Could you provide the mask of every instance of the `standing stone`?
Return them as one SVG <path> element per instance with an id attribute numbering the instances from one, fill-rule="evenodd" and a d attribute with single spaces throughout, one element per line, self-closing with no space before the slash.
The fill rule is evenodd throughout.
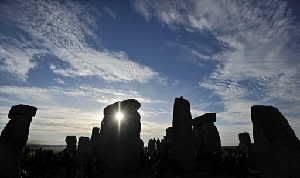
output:
<path id="1" fill-rule="evenodd" d="M 216 126 L 215 127 L 214 122 L 216 122 L 216 113 L 204 113 L 206 114 L 200 116 L 193 119 L 193 125 L 194 143 L 196 148 L 198 152 L 198 154 L 206 154 L 219 153 L 221 149 L 221 143 L 219 133 Z"/>
<path id="2" fill-rule="evenodd" d="M 89 137 L 79 137 L 78 146 L 78 153 L 81 154 L 86 155 L 84 154 L 89 154 L 90 152 L 90 141 Z"/>
<path id="3" fill-rule="evenodd" d="M 182 97 L 178 98 L 176 98 L 175 101 L 173 109 L 173 118 L 172 125 L 174 137 L 174 141 L 172 151 L 171 150 L 172 155 L 170 155 L 171 159 L 175 159 L 174 160 L 178 167 L 182 168 L 184 170 L 190 170 L 194 168 L 194 157 L 193 153 L 192 136 L 192 119 L 190 109 L 190 104 L 187 100 Z"/>
<path id="4" fill-rule="evenodd" d="M 104 162 L 110 169 L 115 169 L 126 172 L 134 171 L 139 168 L 140 168 L 141 154 L 142 149 L 140 135 L 141 128 L 140 115 L 137 110 L 142 106 L 137 100 L 132 99 L 128 99 L 108 106 L 104 110 L 104 117 L 101 124 L 100 137 L 100 154 L 101 158 Z M 124 114 L 124 118 L 122 121 L 118 121 L 116 117 L 116 113 L 120 111 Z"/>
<path id="5" fill-rule="evenodd" d="M 91 143 L 95 143 L 97 140 L 98 138 L 99 140 L 100 132 L 100 128 L 98 127 L 93 127 L 92 132 L 91 139 Z"/>
<path id="6" fill-rule="evenodd" d="M 32 118 L 36 115 L 37 108 L 32 106 L 26 105 L 15 105 L 11 107 L 8 115 L 9 121 L 4 129 L 2 130 L 0 138 L 0 177 L 18 177 L 20 172 L 20 161 L 23 149 L 27 142 L 29 133 L 29 129 Z"/>
<path id="7" fill-rule="evenodd" d="M 171 160 L 174 160 L 175 154 L 173 147 L 174 149 L 174 131 L 173 127 L 168 127 L 166 130 L 166 136 L 164 136 L 164 149 L 163 149 L 165 157 L 167 157 Z"/>
<path id="8" fill-rule="evenodd" d="M 87 163 L 89 160 L 91 156 L 92 152 L 90 141 L 89 137 L 79 137 L 78 146 L 78 157 L 79 161 L 83 164 L 87 164 Z"/>
<path id="9" fill-rule="evenodd" d="M 168 154 L 169 156 L 168 152 L 169 144 L 167 142 L 166 136 L 164 136 L 160 143 L 158 150 L 159 156 L 160 159 L 163 160 L 167 160 L 168 158 Z"/>
<path id="10" fill-rule="evenodd" d="M 270 106 L 255 105 L 251 107 L 251 118 L 253 125 L 254 146 L 255 150 L 256 158 L 256 163 L 259 169 L 261 169 L 264 173 L 265 177 L 282 178 L 293 178 L 300 177 L 300 142 L 293 131 L 285 117 L 281 114 L 277 108 Z"/>
<path id="11" fill-rule="evenodd" d="M 75 177 L 77 164 L 76 154 L 77 152 L 77 137 L 75 136 L 66 136 L 65 141 L 67 145 L 65 149 L 63 151 L 63 155 L 62 159 L 65 163 L 66 173 L 66 177 L 68 178 Z"/>
<path id="12" fill-rule="evenodd" d="M 155 144 L 155 150 L 157 151 L 159 148 L 161 142 L 158 137 Z"/>
<path id="13" fill-rule="evenodd" d="M 65 150 L 66 152 L 71 154 L 75 154 L 75 153 L 77 149 L 76 146 L 77 148 L 77 140 L 76 136 L 66 136 L 65 141 L 67 145 L 67 146 Z"/>
<path id="14" fill-rule="evenodd" d="M 102 146 L 97 144 L 101 143 L 100 142 L 100 128 L 98 127 L 93 127 L 92 131 L 91 140 L 90 138 L 91 150 L 94 157 L 95 155 L 95 158 L 98 158 L 99 154 L 98 156 L 98 149 Z"/>
<path id="15" fill-rule="evenodd" d="M 169 143 L 173 143 L 174 141 L 174 131 L 173 127 L 168 127 L 166 130 L 166 141 Z"/>
<path id="16" fill-rule="evenodd" d="M 239 149 L 242 153 L 246 154 L 247 158 L 249 155 L 249 154 L 251 146 L 251 139 L 249 133 L 245 132 L 244 133 L 240 133 L 238 134 L 239 142 Z"/>
<path id="17" fill-rule="evenodd" d="M 148 152 L 152 154 L 153 153 L 156 151 L 156 143 L 155 138 L 153 139 L 149 139 L 148 144 Z"/>

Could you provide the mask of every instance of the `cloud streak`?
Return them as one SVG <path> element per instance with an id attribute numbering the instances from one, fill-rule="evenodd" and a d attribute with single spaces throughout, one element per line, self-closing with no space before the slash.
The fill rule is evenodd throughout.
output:
<path id="1" fill-rule="evenodd" d="M 134 5 L 138 12 L 145 16 L 146 19 L 156 18 L 171 27 L 175 25 L 194 32 L 208 31 L 218 40 L 222 50 L 209 58 L 218 62 L 215 71 L 206 79 L 199 82 L 200 86 L 211 89 L 218 94 L 225 100 L 230 100 L 234 98 L 246 99 L 251 90 L 260 90 L 260 92 L 255 92 L 262 94 L 266 97 L 275 98 L 292 102 L 299 102 L 299 92 L 297 92 L 300 87 L 298 80 L 300 75 L 299 72 L 300 63 L 298 62 L 299 54 L 297 39 L 300 37 L 299 26 L 294 20 L 292 13 L 288 8 L 286 2 L 278 0 L 274 1 L 259 1 L 255 2 L 249 1 L 223 0 L 216 2 L 205 0 L 196 1 L 191 0 L 187 1 L 172 1 L 172 4 L 167 1 L 136 1 Z M 250 87 L 244 83 L 251 80 L 254 84 Z M 233 98 L 228 99 L 229 95 Z"/>
<path id="2" fill-rule="evenodd" d="M 299 50 L 300 47 L 298 42 L 300 38 L 299 24 L 295 20 L 293 14 L 286 1 L 276 0 L 257 1 L 237 0 L 228 0 L 212 1 L 208 0 L 168 1 L 145 1 L 135 1 L 134 6 L 137 11 L 144 16 L 146 20 L 158 19 L 162 23 L 167 25 L 171 28 L 176 30 L 183 29 L 187 32 L 194 33 L 210 33 L 218 42 L 218 46 L 221 50 L 209 56 L 209 60 L 214 60 L 217 64 L 215 70 L 206 78 L 198 82 L 200 86 L 208 89 L 220 97 L 220 101 L 224 106 L 224 112 L 220 113 L 220 117 L 232 123 L 242 123 L 249 124 L 250 112 L 250 106 L 254 104 L 271 104 L 278 107 L 289 116 L 292 114 L 299 114 L 300 98 L 299 93 L 300 85 L 299 81 L 300 75 L 299 70 L 300 66 L 299 59 L 300 54 Z"/>
<path id="3" fill-rule="evenodd" d="M 56 1 L 38 1 L 32 0 L 25 2 L 17 0 L 10 2 L 4 2 L 0 8 L 1 23 L 4 24 L 7 29 L 0 31 L 0 52 L 2 65 L 0 69 L 3 71 L 7 71 L 21 79 L 26 80 L 29 72 L 37 66 L 39 60 L 50 54 L 55 56 L 60 60 L 68 64 L 63 66 L 54 63 L 50 69 L 56 74 L 66 77 L 93 76 L 109 81 L 116 82 L 127 82 L 134 81 L 144 83 L 156 78 L 159 74 L 149 67 L 138 63 L 133 59 L 129 58 L 125 52 L 119 51 L 110 51 L 102 47 L 95 45 L 99 39 L 96 32 L 96 17 L 101 18 L 101 14 L 91 5 L 86 2 Z M 17 36 L 14 34 L 7 34 L 6 31 L 12 28 L 20 32 Z"/>

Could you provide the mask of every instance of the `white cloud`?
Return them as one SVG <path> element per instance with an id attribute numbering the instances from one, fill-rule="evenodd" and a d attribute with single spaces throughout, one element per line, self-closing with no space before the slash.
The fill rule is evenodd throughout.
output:
<path id="1" fill-rule="evenodd" d="M 274 97 L 278 97 L 282 99 L 293 100 L 300 97 L 289 97 L 292 96 L 299 96 L 298 90 L 300 86 L 298 81 L 299 77 L 299 70 L 300 64 L 297 60 L 299 56 L 299 51 L 295 50 L 300 46 L 295 43 L 300 36 L 297 24 L 293 22 L 293 18 L 290 11 L 287 7 L 287 3 L 279 0 L 273 1 L 250 2 L 250 1 L 223 0 L 219 1 L 202 0 L 198 1 L 190 0 L 188 1 L 173 1 L 171 4 L 166 1 L 136 1 L 135 6 L 137 10 L 148 18 L 152 17 L 156 17 L 164 23 L 170 25 L 177 25 L 197 31 L 208 30 L 221 42 L 224 44 L 224 50 L 211 58 L 213 60 L 217 60 L 219 64 L 216 70 L 212 73 L 208 79 L 209 85 L 215 85 L 214 90 L 221 95 L 226 90 L 233 90 L 232 85 L 248 79 L 252 80 L 256 80 L 267 89 L 266 94 L 270 93 Z M 247 95 L 247 88 L 239 84 L 235 85 L 235 89 L 242 88 L 238 91 L 236 90 L 230 94 L 238 95 L 239 99 Z M 218 85 L 224 81 L 231 81 L 223 85 Z M 202 86 L 205 86 L 207 81 L 202 81 Z"/>
<path id="2" fill-rule="evenodd" d="M 4 41 L 4 42 L 0 42 L 0 61 L 4 64 L 0 66 L 0 70 L 4 71 L 5 70 L 15 75 L 21 79 L 22 80 L 26 80 L 28 72 L 36 66 L 36 62 L 32 61 L 33 57 L 37 54 L 38 54 L 37 50 L 35 50 L 31 48 L 23 48 L 18 44 L 13 45 L 5 44 L 5 40 L 3 37 L 2 39 L 0 34 L 0 38 L 0 39 Z"/>
<path id="3" fill-rule="evenodd" d="M 205 79 L 199 82 L 199 85 L 209 89 L 219 96 L 224 106 L 224 112 L 220 113 L 220 117 L 228 122 L 235 123 L 242 123 L 246 126 L 250 124 L 250 106 L 254 104 L 268 104 L 275 105 L 281 109 L 284 113 L 291 114 L 299 114 L 300 96 L 299 70 L 300 66 L 299 59 L 300 54 L 297 42 L 300 38 L 299 24 L 294 21 L 293 13 L 288 7 L 286 1 L 276 0 L 255 1 L 239 0 L 223 0 L 217 1 L 205 0 L 171 1 L 135 1 L 134 8 L 148 20 L 155 17 L 172 28 L 184 28 L 188 32 L 203 32 L 207 31 L 213 35 L 221 44 L 222 50 L 209 58 L 218 63 L 215 70 Z M 251 81 L 250 85 L 247 81 Z"/>
<path id="4" fill-rule="evenodd" d="M 287 7 L 287 3 L 279 0 L 273 1 L 270 0 L 254 2 L 250 1 L 223 0 L 219 1 L 202 0 L 198 1 L 192 0 L 187 1 L 172 1 L 172 4 L 167 1 L 136 1 L 135 6 L 137 10 L 148 18 L 156 17 L 165 24 L 172 26 L 176 25 L 197 31 L 209 30 L 223 45 L 223 50 L 210 58 L 219 62 L 216 70 L 210 76 L 207 80 L 212 84 L 219 88 L 216 92 L 221 95 L 225 89 L 232 90 L 232 83 L 239 83 L 245 80 L 250 80 L 259 82 L 262 87 L 266 88 L 265 94 L 282 99 L 293 101 L 298 100 L 295 96 L 299 96 L 298 90 L 300 87 L 298 80 L 300 75 L 299 72 L 300 63 L 298 62 L 299 54 L 299 46 L 296 41 L 300 38 L 299 25 L 293 21 L 293 17 L 290 11 Z M 239 98 L 246 96 L 249 88 L 239 84 L 235 87 L 241 87 L 244 93 L 240 93 Z M 231 81 L 230 86 L 218 85 L 224 81 Z M 201 81 L 203 87 L 206 81 Z"/>
<path id="5" fill-rule="evenodd" d="M 70 65 L 66 67 L 58 66 L 51 68 L 53 72 L 60 75 L 69 77 L 86 76 L 96 76 L 108 81 L 129 82 L 127 81 L 147 82 L 153 78 L 158 77 L 158 73 L 149 67 L 138 63 L 128 57 L 125 52 L 115 52 L 90 46 L 90 41 L 98 41 L 97 34 L 92 31 L 96 29 L 95 17 L 98 15 L 96 9 L 87 3 L 82 3 L 67 1 L 63 2 L 53 1 L 25 1 L 16 0 L 16 1 L 5 3 L 0 7 L 0 16 L 2 16 L 2 23 L 9 28 L 17 29 L 22 32 L 17 35 L 9 35 L 4 32 L 0 33 L 0 38 L 6 38 L 4 42 L 0 44 L 0 53 L 3 64 L 0 69 L 4 70 L 16 75 L 26 81 L 29 71 L 35 67 L 37 62 L 34 56 L 39 55 L 51 54 Z M 13 42 L 13 46 L 9 44 Z"/>
<path id="6" fill-rule="evenodd" d="M 57 83 L 62 85 L 65 84 L 64 80 L 60 78 L 55 78 L 54 81 L 57 82 Z"/>
<path id="7" fill-rule="evenodd" d="M 132 61 L 124 52 L 110 52 L 106 50 L 101 52 L 95 50 L 90 48 L 84 48 L 86 49 L 76 50 L 71 51 L 64 49 L 57 49 L 54 53 L 61 59 L 68 62 L 71 66 L 71 68 L 66 69 L 58 67 L 53 68 L 53 72 L 60 75 L 69 77 L 86 76 L 100 76 L 104 79 L 108 81 L 137 81 L 143 83 L 147 82 L 153 78 L 158 76 L 158 73 L 154 71 L 150 68 L 137 63 Z"/>

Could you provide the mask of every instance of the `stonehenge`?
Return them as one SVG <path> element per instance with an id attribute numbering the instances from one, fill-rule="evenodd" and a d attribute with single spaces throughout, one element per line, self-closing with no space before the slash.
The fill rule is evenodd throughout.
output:
<path id="1" fill-rule="evenodd" d="M 141 117 L 138 110 L 142 105 L 136 100 L 132 99 L 116 102 L 104 108 L 104 116 L 99 127 L 93 127 L 91 137 L 82 136 L 78 137 L 74 136 L 65 136 L 66 147 L 61 154 L 67 169 L 67 177 L 73 177 L 79 172 L 93 171 L 102 174 L 101 170 L 106 172 L 105 176 L 119 176 L 124 174 L 128 175 L 143 170 L 144 166 L 155 166 L 161 168 L 154 171 L 177 171 L 183 173 L 196 171 L 213 172 L 221 166 L 230 173 L 235 167 L 237 174 L 242 175 L 262 176 L 264 178 L 290 178 L 299 177 L 300 149 L 300 142 L 287 120 L 279 110 L 272 106 L 255 105 L 251 107 L 251 120 L 253 124 L 253 144 L 249 133 L 243 132 L 238 134 L 239 144 L 230 151 L 223 151 L 227 148 L 222 147 L 219 133 L 215 124 L 217 120 L 216 113 L 208 113 L 192 118 L 190 104 L 188 100 L 181 97 L 174 100 L 172 126 L 167 128 L 163 139 L 155 138 L 149 139 L 147 148 L 145 147 L 140 135 L 141 131 Z M 24 147 L 27 143 L 31 121 L 36 114 L 37 108 L 27 105 L 16 105 L 11 107 L 8 115 L 9 121 L 1 133 L 0 140 L 0 177 L 9 178 L 16 178 L 20 176 L 21 170 L 20 162 Z"/>

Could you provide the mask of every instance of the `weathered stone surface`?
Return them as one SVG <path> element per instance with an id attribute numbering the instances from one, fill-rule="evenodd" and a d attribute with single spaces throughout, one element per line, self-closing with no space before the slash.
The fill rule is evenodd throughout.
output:
<path id="1" fill-rule="evenodd" d="M 77 140 L 76 136 L 66 136 L 65 141 L 67 145 L 66 149 L 64 150 L 67 151 L 69 153 L 74 154 L 76 152 L 77 148 Z"/>
<path id="2" fill-rule="evenodd" d="M 265 177 L 281 177 L 283 178 L 288 177 L 300 177 L 300 171 L 299 173 L 300 163 L 300 143 L 294 132 L 285 118 L 279 111 L 277 108 L 270 106 L 251 106 L 251 119 L 253 123 L 254 146 L 256 154 L 256 162 L 259 168 L 263 170 Z"/>
<path id="3" fill-rule="evenodd" d="M 190 111 L 190 104 L 187 100 L 182 97 L 178 98 L 176 98 L 175 101 L 173 109 L 173 118 L 172 125 L 174 137 L 173 147 L 171 148 L 170 155 L 171 153 L 170 158 L 174 160 L 180 168 L 184 169 L 185 170 L 190 170 L 194 168 L 194 156 L 192 140 L 192 119 Z"/>
<path id="4" fill-rule="evenodd" d="M 112 169 L 117 169 L 121 171 L 131 171 L 135 170 L 139 168 L 140 164 L 141 157 L 140 156 L 142 147 L 141 143 L 140 134 L 141 129 L 140 114 L 137 112 L 141 105 L 137 100 L 132 99 L 128 99 L 108 106 L 104 109 L 104 117 L 101 124 L 99 149 L 101 158 L 102 158 L 107 166 Z M 115 114 L 119 111 L 124 112 L 124 118 L 122 121 L 118 121 L 115 117 Z"/>
<path id="5" fill-rule="evenodd" d="M 198 154 L 206 154 L 211 153 L 220 152 L 221 148 L 221 143 L 219 133 L 216 126 L 215 127 L 214 122 L 216 122 L 216 113 L 204 113 L 206 114 L 200 116 L 193 119 L 193 130 L 194 144 L 196 148 Z"/>
<path id="6" fill-rule="evenodd" d="M 16 105 L 11 107 L 8 116 L 10 120 L 2 131 L 0 138 L 0 177 L 17 177 L 19 173 L 19 164 L 23 147 L 26 145 L 28 138 L 29 133 L 29 129 L 32 118 L 36 114 L 37 108 L 32 106 L 26 105 Z"/>

